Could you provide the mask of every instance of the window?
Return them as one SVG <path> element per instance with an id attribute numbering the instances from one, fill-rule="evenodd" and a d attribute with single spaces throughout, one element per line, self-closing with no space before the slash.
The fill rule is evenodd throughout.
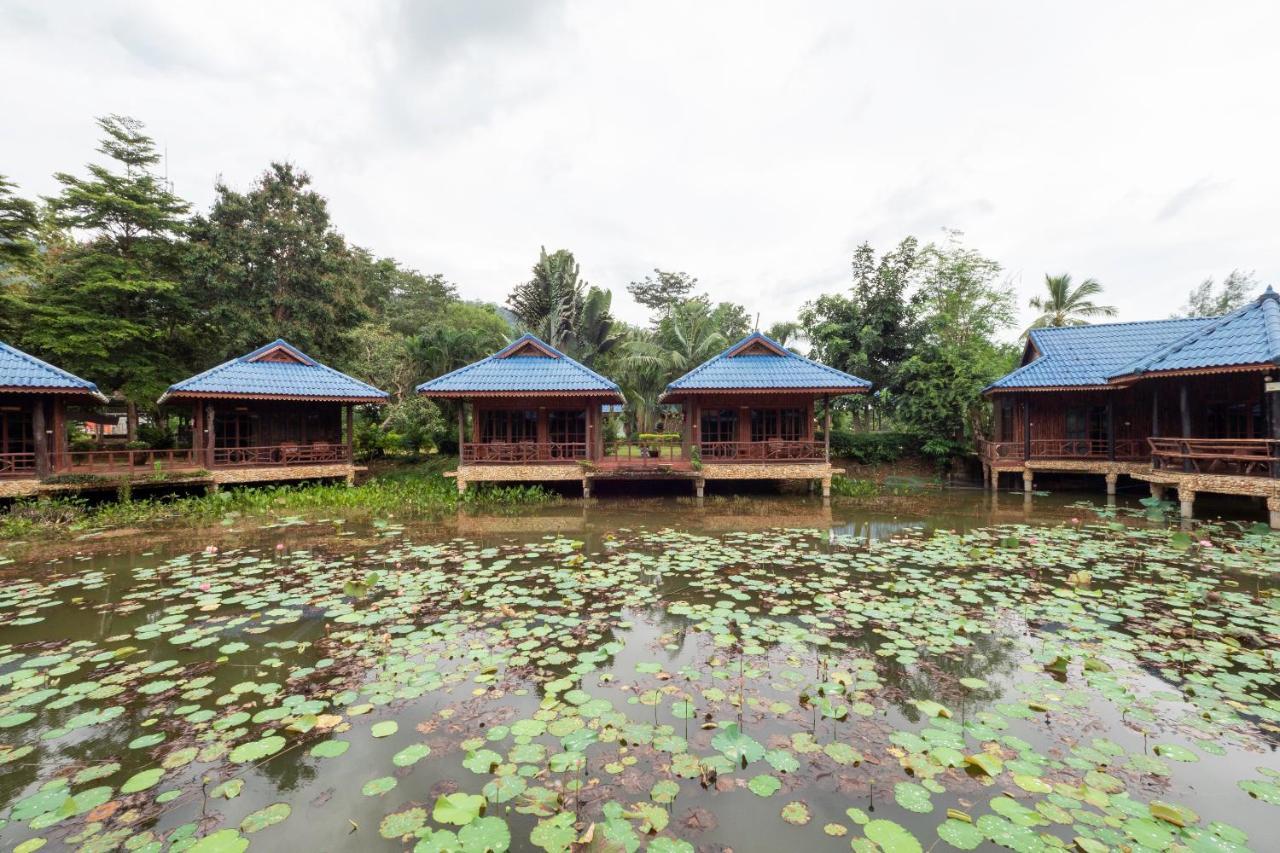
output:
<path id="1" fill-rule="evenodd" d="M 256 446 L 256 421 L 249 413 L 241 412 L 224 413 L 220 412 L 215 414 L 214 420 L 215 446 L 222 448 L 239 448 Z"/>
<path id="2" fill-rule="evenodd" d="M 1208 407 L 1208 416 L 1209 438 L 1248 438 L 1254 435 L 1264 435 L 1262 412 L 1260 404 L 1237 403 L 1239 404 L 1219 404 Z"/>
<path id="3" fill-rule="evenodd" d="M 775 440 L 796 441 L 801 440 L 806 436 L 805 421 L 806 410 L 795 408 L 783 409 L 752 409 L 751 414 L 751 438 L 753 442 Z"/>
<path id="4" fill-rule="evenodd" d="M 1013 441 L 1014 424 L 1014 407 L 1013 400 L 1001 400 L 999 431 L 998 441 L 1003 442 L 1009 442 Z"/>
<path id="5" fill-rule="evenodd" d="M 702 442 L 711 443 L 737 441 L 737 412 L 731 409 L 704 410 L 701 414 L 700 437 Z"/>
<path id="6" fill-rule="evenodd" d="M 27 411 L 15 411 L 11 412 L 0 412 L 0 453 L 35 453 L 35 444 L 33 438 L 32 415 Z"/>
<path id="7" fill-rule="evenodd" d="M 483 410 L 480 414 L 480 443 L 509 442 L 534 442 L 537 438 L 537 412 L 532 410 Z"/>
<path id="8" fill-rule="evenodd" d="M 1069 407 L 1066 412 L 1066 435 L 1068 439 L 1106 442 L 1107 427 L 1106 407 L 1093 407 Z"/>
<path id="9" fill-rule="evenodd" d="M 583 410 L 553 410 L 548 413 L 548 437 L 553 446 L 551 451 L 553 456 L 582 457 L 586 456 L 587 428 L 587 413 Z"/>

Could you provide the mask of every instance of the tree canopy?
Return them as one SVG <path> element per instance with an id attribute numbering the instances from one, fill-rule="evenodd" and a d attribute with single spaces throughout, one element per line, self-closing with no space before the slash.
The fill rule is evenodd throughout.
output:
<path id="1" fill-rule="evenodd" d="M 1046 294 L 1031 298 L 1028 306 L 1039 313 L 1028 329 L 1085 325 L 1097 318 L 1114 316 L 1117 312 L 1114 306 L 1097 304 L 1092 300 L 1103 292 L 1102 284 L 1091 278 L 1074 285 L 1070 274 L 1044 275 Z"/>

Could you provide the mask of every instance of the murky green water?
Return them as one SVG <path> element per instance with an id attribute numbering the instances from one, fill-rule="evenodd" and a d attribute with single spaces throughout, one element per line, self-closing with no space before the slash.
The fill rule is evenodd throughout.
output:
<path id="1" fill-rule="evenodd" d="M 1223 527 L 1189 535 L 1125 509 L 1099 514 L 1066 501 L 956 492 L 829 509 L 810 499 L 572 503 L 504 517 L 462 517 L 426 522 L 254 524 L 33 550 L 5 567 L 0 606 L 0 844 L 97 849 L 409 849 L 774 850 L 1042 848 L 1273 849 L 1280 808 L 1280 674 L 1280 548 L 1275 537 Z"/>

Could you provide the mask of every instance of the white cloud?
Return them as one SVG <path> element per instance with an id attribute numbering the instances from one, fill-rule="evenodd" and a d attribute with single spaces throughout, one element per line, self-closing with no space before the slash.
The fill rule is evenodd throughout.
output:
<path id="1" fill-rule="evenodd" d="M 1280 284 L 1274 239 L 1280 195 L 1280 167 L 1273 151 L 1280 120 L 1271 41 L 1280 19 L 1276 4 L 1090 3 L 1054 7 L 1016 2 L 882 4 L 598 3 L 406 2 L 401 4 L 275 3 L 0 3 L 0 72 L 7 81 L 0 139 L 0 168 L 33 194 L 54 192 L 53 171 L 77 169 L 95 155 L 94 116 L 116 111 L 141 117 L 169 154 L 169 172 L 181 194 L 207 206 L 216 175 L 243 187 L 273 159 L 290 158 L 312 173 L 342 230 L 354 241 L 420 269 L 446 273 L 469 295 L 499 301 L 528 271 L 540 246 L 573 248 L 591 282 L 612 287 L 626 317 L 641 319 L 622 287 L 656 266 L 690 271 L 717 298 L 739 300 L 766 322 L 791 316 L 806 299 L 846 285 L 850 251 L 864 239 L 886 249 L 908 234 L 933 240 L 948 226 L 1006 266 L 1025 303 L 1047 271 L 1099 278 L 1127 320 L 1166 315 L 1200 279 L 1241 267 Z"/>

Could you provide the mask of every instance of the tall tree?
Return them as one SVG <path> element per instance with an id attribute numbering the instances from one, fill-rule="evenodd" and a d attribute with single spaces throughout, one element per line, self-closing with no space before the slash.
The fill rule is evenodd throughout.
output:
<path id="1" fill-rule="evenodd" d="M 1001 265 L 960 244 L 959 234 L 953 232 L 946 246 L 929 245 L 921 251 L 921 281 L 917 301 L 922 311 L 922 340 L 900 367 L 901 392 L 892 398 L 899 423 L 919 436 L 925 451 L 943 461 L 964 451 L 984 428 L 989 408 L 982 399 L 981 390 L 1013 366 L 1017 348 L 996 341 L 995 335 L 1012 324 L 1015 314 L 1015 296 L 1007 281 L 1001 280 Z"/>
<path id="2" fill-rule="evenodd" d="M 192 277 L 202 285 L 206 321 L 218 331 L 219 357 L 231 357 L 278 337 L 285 338 L 319 359 L 342 363 L 352 350 L 349 332 L 371 316 L 371 308 L 385 293 L 386 285 L 368 254 L 351 248 L 332 225 L 326 199 L 313 189 L 308 174 L 287 163 L 272 163 L 247 192 L 240 192 L 219 181 L 214 203 L 207 216 L 197 217 L 193 227 Z"/>
<path id="3" fill-rule="evenodd" d="M 570 251 L 561 249 L 549 254 L 542 246 L 538 261 L 532 269 L 532 276 L 530 280 L 516 286 L 508 298 L 508 304 L 517 316 L 523 326 L 556 348 L 567 347 L 580 311 L 587 284 L 581 277 L 579 265 Z"/>
<path id="4" fill-rule="evenodd" d="M 665 271 L 655 268 L 652 275 L 638 281 L 633 281 L 627 285 L 627 289 L 637 303 L 648 308 L 660 319 L 668 315 L 673 306 L 687 299 L 697 285 L 697 279 L 683 272 Z"/>
<path id="5" fill-rule="evenodd" d="M 598 369 L 601 361 L 621 342 L 621 331 L 611 313 L 612 292 L 592 286 L 585 293 L 568 342 L 570 352 L 574 357 L 590 367 Z"/>
<path id="6" fill-rule="evenodd" d="M 1118 312 L 1114 306 L 1097 304 L 1092 300 L 1103 292 L 1101 284 L 1092 278 L 1085 280 L 1075 287 L 1070 275 L 1066 273 L 1054 276 L 1046 274 L 1044 280 L 1046 295 L 1031 298 L 1029 306 L 1040 313 L 1027 329 L 1087 325 L 1092 318 L 1113 316 Z"/>
<path id="7" fill-rule="evenodd" d="M 36 204 L 15 194 L 16 186 L 0 174 L 0 339 L 9 342 L 18 340 L 19 321 L 29 309 L 27 297 L 31 274 L 37 265 L 37 235 L 40 225 Z"/>
<path id="8" fill-rule="evenodd" d="M 1187 303 L 1172 317 L 1210 317 L 1223 315 L 1231 312 L 1247 303 L 1261 286 L 1252 271 L 1246 272 L 1237 269 L 1228 274 L 1223 280 L 1220 287 L 1215 287 L 1215 280 L 1211 277 L 1206 279 L 1190 292 Z"/>
<path id="9" fill-rule="evenodd" d="M 174 195 L 153 169 L 161 159 L 140 121 L 114 115 L 97 120 L 104 135 L 98 151 L 108 157 L 108 164 L 89 164 L 87 177 L 56 173 L 63 190 L 49 201 L 55 223 L 84 239 L 63 252 L 32 295 L 36 310 L 26 340 L 38 353 L 128 399 L 131 438 L 136 432 L 136 403 L 149 406 L 185 365 L 192 336 L 190 293 L 180 277 L 180 238 L 184 235 L 188 205 Z"/>
<path id="10" fill-rule="evenodd" d="M 900 392 L 897 370 L 910 353 L 919 338 L 918 307 L 908 296 L 908 290 L 920 270 L 922 261 L 917 239 L 908 237 L 878 259 L 872 246 L 865 242 L 856 249 L 851 263 L 852 285 L 849 294 L 824 295 L 804 306 L 800 315 L 800 322 L 810 343 L 813 356 L 824 363 L 868 379 L 879 392 Z"/>

